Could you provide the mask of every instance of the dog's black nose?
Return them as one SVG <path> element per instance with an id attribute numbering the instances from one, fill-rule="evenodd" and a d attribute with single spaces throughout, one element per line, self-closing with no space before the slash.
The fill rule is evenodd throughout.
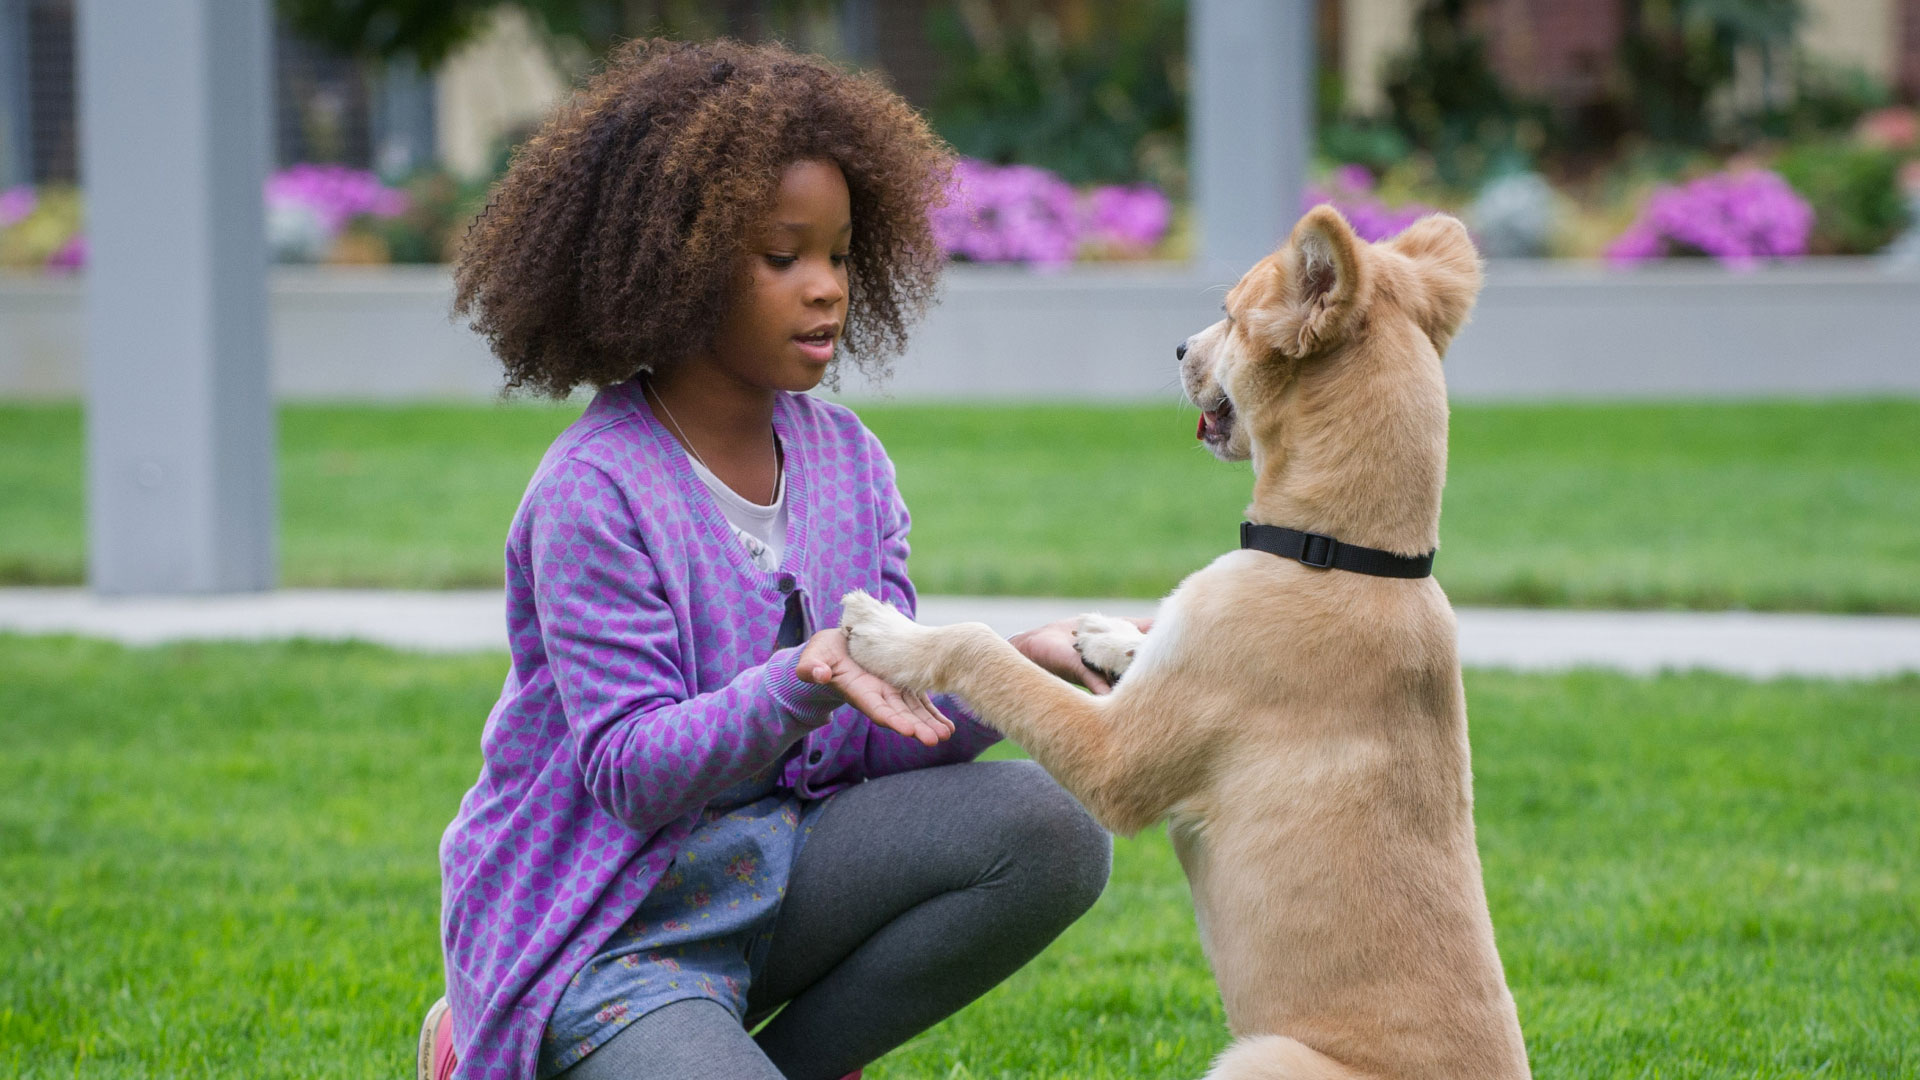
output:
<path id="1" fill-rule="evenodd" d="M 1175 351 L 1177 360 L 1183 360 L 1187 349 L 1187 343 L 1184 341 L 1177 346 Z"/>

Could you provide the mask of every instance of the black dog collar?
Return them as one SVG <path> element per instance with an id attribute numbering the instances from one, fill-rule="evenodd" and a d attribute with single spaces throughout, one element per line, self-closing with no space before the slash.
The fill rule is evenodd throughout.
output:
<path id="1" fill-rule="evenodd" d="M 1427 577 L 1431 573 L 1434 551 L 1418 557 L 1401 556 L 1382 550 L 1344 543 L 1328 536 L 1276 526 L 1260 525 L 1243 521 L 1240 527 L 1240 547 L 1268 552 L 1319 569 L 1333 568 L 1374 576 L 1411 579 Z"/>

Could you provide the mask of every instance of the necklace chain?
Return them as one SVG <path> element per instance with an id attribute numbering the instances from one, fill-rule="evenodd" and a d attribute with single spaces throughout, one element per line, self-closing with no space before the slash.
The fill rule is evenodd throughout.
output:
<path id="1" fill-rule="evenodd" d="M 711 473 L 711 469 L 698 452 L 667 406 L 663 398 L 649 380 L 644 386 L 651 391 L 654 402 L 658 404 L 662 413 L 688 452 L 704 469 Z"/>

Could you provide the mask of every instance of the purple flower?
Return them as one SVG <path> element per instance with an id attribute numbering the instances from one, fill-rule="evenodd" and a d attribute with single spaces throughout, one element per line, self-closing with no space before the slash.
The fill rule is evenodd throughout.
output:
<path id="1" fill-rule="evenodd" d="M 1374 178 L 1367 166 L 1351 163 L 1336 166 L 1331 177 L 1335 189 L 1349 195 L 1363 195 L 1371 193 L 1374 187 Z"/>
<path id="2" fill-rule="evenodd" d="M 1173 212 L 1168 197 L 1149 185 L 1112 185 L 1095 188 L 1083 198 L 1057 174 L 1041 168 L 1020 165 L 998 166 L 964 157 L 957 163 L 943 199 L 930 213 L 936 241 L 951 258 L 977 262 L 1020 262 L 1055 268 L 1071 261 L 1086 246 L 1121 255 L 1145 255 L 1165 237 Z"/>
<path id="3" fill-rule="evenodd" d="M 1161 241 L 1168 230 L 1172 216 L 1172 203 L 1161 191 L 1149 185 L 1120 186 L 1112 185 L 1095 188 L 1086 199 L 1082 221 L 1084 238 L 1097 245 L 1129 254 L 1145 254 Z"/>
<path id="4" fill-rule="evenodd" d="M 1814 221 L 1813 208 L 1778 175 L 1765 169 L 1711 174 L 1680 187 L 1665 187 L 1655 191 L 1634 223 L 1606 250 L 1610 261 L 1624 264 L 1677 255 L 1705 255 L 1737 269 L 1750 269 L 1766 258 L 1794 258 L 1805 254 Z"/>
<path id="5" fill-rule="evenodd" d="M 48 256 L 45 265 L 47 269 L 56 271 L 75 272 L 83 269 L 87 261 L 88 247 L 85 235 L 76 232 L 58 249 Z"/>
<path id="6" fill-rule="evenodd" d="M 38 203 L 37 193 L 33 187 L 26 185 L 19 185 L 0 192 L 0 228 L 7 228 L 23 220 L 33 212 Z"/>
<path id="7" fill-rule="evenodd" d="M 337 234 L 352 218 L 363 216 L 391 218 L 407 212 L 409 200 L 404 192 L 386 186 L 371 172 L 338 165 L 298 164 L 274 174 L 266 183 L 265 194 L 269 209 L 300 208 L 315 215 L 328 232 Z"/>
<path id="8" fill-rule="evenodd" d="M 1362 165 L 1347 164 L 1332 170 L 1330 188 L 1311 184 L 1303 194 L 1302 213 L 1322 203 L 1333 205 L 1345 217 L 1361 239 L 1374 242 L 1396 235 L 1419 219 L 1435 212 L 1433 208 L 1417 203 L 1396 207 L 1389 206 L 1372 195 L 1374 184 L 1371 173 Z"/>
<path id="9" fill-rule="evenodd" d="M 956 164 L 944 199 L 933 209 L 931 220 L 937 243 L 952 257 L 981 262 L 1025 262 L 1056 266 L 1072 260 L 1079 242 L 1075 191 L 1054 173 L 1037 167 L 1016 165 L 1001 167 L 971 159 L 962 159 Z"/>

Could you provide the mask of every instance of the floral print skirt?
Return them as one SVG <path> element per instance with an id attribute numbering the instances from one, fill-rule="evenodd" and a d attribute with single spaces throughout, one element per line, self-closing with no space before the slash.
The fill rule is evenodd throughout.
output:
<path id="1" fill-rule="evenodd" d="M 710 803 L 666 873 L 633 916 L 573 978 L 549 1020 L 542 1046 L 538 1078 L 547 1080 L 577 1063 L 639 1017 L 678 1000 L 709 997 L 745 1019 L 747 989 L 763 963 L 792 866 L 807 832 L 809 811 L 822 803 L 804 804 L 789 791 L 772 787 L 772 768 L 726 791 Z"/>

